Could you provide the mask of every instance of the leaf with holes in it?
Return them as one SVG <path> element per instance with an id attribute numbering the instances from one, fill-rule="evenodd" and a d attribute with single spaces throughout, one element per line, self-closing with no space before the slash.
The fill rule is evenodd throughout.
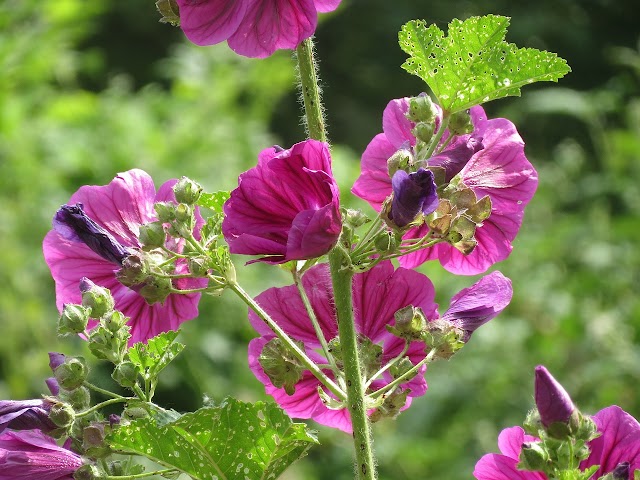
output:
<path id="1" fill-rule="evenodd" d="M 223 209 L 222 208 L 224 204 L 230 197 L 230 191 L 219 191 L 212 193 L 202 193 L 198 200 L 197 205 L 208 208 L 218 213 L 222 213 Z"/>
<path id="2" fill-rule="evenodd" d="M 144 456 L 166 467 L 178 470 L 197 480 L 259 480 L 275 479 L 290 465 L 305 455 L 310 447 L 318 442 L 314 434 L 305 424 L 293 422 L 277 405 L 258 402 L 254 404 L 242 402 L 228 397 L 219 406 L 202 408 L 192 413 L 187 413 L 175 421 L 160 427 L 151 418 L 139 419 L 129 424 L 119 426 L 107 436 L 106 442 L 117 452 Z"/>
<path id="3" fill-rule="evenodd" d="M 424 21 L 411 21 L 404 25 L 399 34 L 400 47 L 410 56 L 402 66 L 405 70 L 422 78 L 429 86 L 444 110 L 453 113 L 496 99 L 508 96 L 520 96 L 520 87 L 539 81 L 556 81 L 572 70 L 565 60 L 552 53 L 531 48 L 520 48 L 504 40 L 510 18 L 501 16 L 488 15 L 481 17 L 471 17 L 465 21 L 453 20 L 449 25 L 448 37 L 435 24 L 427 27 Z"/>
<path id="4" fill-rule="evenodd" d="M 136 367 L 139 373 L 146 379 L 155 379 L 162 370 L 184 349 L 185 345 L 175 341 L 180 331 L 166 331 L 148 340 L 146 344 L 140 342 L 133 345 L 129 350 L 128 355 L 130 360 Z"/>

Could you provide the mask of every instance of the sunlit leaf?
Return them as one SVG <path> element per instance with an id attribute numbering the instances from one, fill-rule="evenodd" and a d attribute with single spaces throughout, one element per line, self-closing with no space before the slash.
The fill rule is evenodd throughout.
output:
<path id="1" fill-rule="evenodd" d="M 145 378 L 155 378 L 163 368 L 164 369 L 184 348 L 184 344 L 174 342 L 178 335 L 179 331 L 168 331 L 148 340 L 146 344 L 140 342 L 133 345 L 128 352 L 129 358 L 133 364 L 137 367 L 139 373 Z"/>

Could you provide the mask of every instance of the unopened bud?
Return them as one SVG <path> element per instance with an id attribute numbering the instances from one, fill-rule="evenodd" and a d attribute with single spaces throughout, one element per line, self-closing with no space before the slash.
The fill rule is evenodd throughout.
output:
<path id="1" fill-rule="evenodd" d="M 64 428 L 70 426 L 73 422 L 75 417 L 75 413 L 73 408 L 69 405 L 65 403 L 57 403 L 52 405 L 49 413 L 49 417 L 52 422 L 59 427 Z"/>
<path id="2" fill-rule="evenodd" d="M 127 407 L 123 412 L 122 418 L 129 421 L 141 418 L 145 418 L 149 417 L 149 412 L 142 407 L 137 406 Z"/>
<path id="3" fill-rule="evenodd" d="M 264 345 L 258 360 L 262 368 L 271 381 L 274 386 L 278 388 L 283 388 L 288 395 L 293 395 L 295 392 L 295 386 L 302 378 L 302 373 L 304 370 L 297 358 L 291 353 L 286 345 L 278 338 L 274 338 Z M 296 341 L 303 350 L 304 348 L 303 344 Z"/>
<path id="4" fill-rule="evenodd" d="M 401 148 L 392 155 L 387 161 L 387 165 L 388 169 L 389 177 L 393 177 L 394 174 L 399 170 L 406 170 L 413 164 L 414 160 L 412 154 L 408 148 Z"/>
<path id="5" fill-rule="evenodd" d="M 172 283 L 170 279 L 157 277 L 149 276 L 144 281 L 138 291 L 138 292 L 145 300 L 147 304 L 152 305 L 156 303 L 163 303 L 172 291 Z"/>
<path id="6" fill-rule="evenodd" d="M 115 368 L 111 376 L 119 385 L 129 388 L 133 387 L 136 383 L 138 373 L 136 368 L 134 364 L 129 361 L 125 361 L 125 362 L 118 364 Z"/>
<path id="7" fill-rule="evenodd" d="M 85 380 L 88 374 L 88 368 L 85 360 L 81 357 L 67 357 L 64 363 L 58 366 L 53 372 L 56 379 L 61 387 L 66 390 L 72 390 L 80 387 Z"/>
<path id="8" fill-rule="evenodd" d="M 474 126 L 470 116 L 469 111 L 461 111 L 455 113 L 451 115 L 450 120 L 448 126 L 449 131 L 451 135 L 462 135 L 471 133 L 474 129 Z"/>
<path id="9" fill-rule="evenodd" d="M 437 114 L 437 109 L 430 97 L 426 94 L 422 94 L 409 99 L 409 107 L 406 116 L 409 120 L 415 123 L 422 122 L 429 123 L 433 123 Z"/>
<path id="10" fill-rule="evenodd" d="M 168 223 L 172 222 L 175 218 L 176 211 L 176 204 L 172 202 L 158 202 L 154 204 L 154 208 L 156 212 L 159 221 L 164 223 Z"/>
<path id="11" fill-rule="evenodd" d="M 75 471 L 73 475 L 73 480 L 98 480 L 105 477 L 105 476 L 97 466 L 89 464 L 85 464 Z"/>
<path id="12" fill-rule="evenodd" d="M 374 241 L 376 248 L 379 252 L 391 252 L 395 250 L 398 246 L 401 239 L 401 235 L 399 239 L 397 232 L 389 231 L 381 231 L 376 237 Z"/>
<path id="13" fill-rule="evenodd" d="M 425 143 L 429 143 L 432 139 L 434 134 L 435 124 L 432 122 L 428 123 L 422 122 L 418 122 L 415 126 L 411 131 L 414 136 L 419 140 Z"/>
<path id="14" fill-rule="evenodd" d="M 85 276 L 80 283 L 80 289 L 82 293 L 82 304 L 83 306 L 91 309 L 90 316 L 97 319 L 103 316 L 114 309 L 115 302 L 109 290 L 103 287 L 97 285 Z"/>
<path id="15" fill-rule="evenodd" d="M 163 247 L 165 245 L 166 235 L 162 221 L 156 221 L 145 224 L 140 227 L 139 234 L 139 241 L 148 249 Z"/>
<path id="16" fill-rule="evenodd" d="M 143 252 L 136 252 L 129 255 L 123 260 L 121 269 L 116 272 L 116 279 L 122 284 L 129 287 L 140 284 L 146 279 L 149 274 L 148 260 L 146 256 Z"/>
<path id="17" fill-rule="evenodd" d="M 118 311 L 113 311 L 111 314 L 101 319 L 101 323 L 109 331 L 114 333 L 118 331 L 125 326 L 129 318 L 125 316 L 122 312 Z"/>
<path id="18" fill-rule="evenodd" d="M 203 189 L 199 184 L 188 178 L 183 176 L 173 187 L 176 199 L 179 203 L 183 203 L 189 205 L 194 205 L 200 197 Z"/>
<path id="19" fill-rule="evenodd" d="M 552 438 L 563 439 L 569 437 L 573 429 L 577 430 L 578 425 L 573 420 L 574 414 L 580 415 L 573 403 L 570 396 L 562 386 L 550 373 L 544 366 L 538 365 L 535 370 L 535 400 L 536 406 L 540 415 L 541 423 Z"/>
<path id="20" fill-rule="evenodd" d="M 387 325 L 387 330 L 392 334 L 410 341 L 422 339 L 425 330 L 427 326 L 427 320 L 421 308 L 409 305 L 395 312 L 395 325 L 393 326 Z"/>
<path id="21" fill-rule="evenodd" d="M 68 403 L 76 410 L 83 410 L 89 406 L 90 402 L 90 391 L 86 387 L 82 386 L 73 390 L 64 392 L 62 398 Z"/>
<path id="22" fill-rule="evenodd" d="M 530 471 L 544 471 L 545 468 L 549 459 L 549 455 L 541 443 L 537 442 L 527 442 L 522 445 L 520 460 L 517 468 Z"/>
<path id="23" fill-rule="evenodd" d="M 370 420 L 375 423 L 383 418 L 395 418 L 400 412 L 402 408 L 406 404 L 407 398 L 411 391 L 410 389 L 403 389 L 405 390 L 395 392 L 387 395 L 381 405 L 374 410 L 370 416 Z"/>
<path id="24" fill-rule="evenodd" d="M 104 423 L 94 422 L 84 428 L 82 436 L 82 445 L 87 454 L 88 455 L 94 458 L 102 458 L 112 453 L 110 448 L 105 443 L 105 427 Z"/>
<path id="25" fill-rule="evenodd" d="M 65 304 L 57 325 L 57 332 L 59 335 L 70 334 L 75 334 L 84 332 L 87 326 L 91 310 L 81 305 L 73 304 Z"/>

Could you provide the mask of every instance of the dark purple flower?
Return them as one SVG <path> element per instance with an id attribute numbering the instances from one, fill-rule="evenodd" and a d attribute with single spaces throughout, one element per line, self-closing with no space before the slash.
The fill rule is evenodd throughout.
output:
<path id="1" fill-rule="evenodd" d="M 568 424 L 571 417 L 576 408 L 573 403 L 572 399 L 566 391 L 544 366 L 539 365 L 535 369 L 535 401 L 540 417 L 542 424 L 546 428 L 552 424 L 558 422 Z"/>
<path id="2" fill-rule="evenodd" d="M 339 208 L 339 191 L 331 170 L 331 160 L 327 144 L 314 140 L 309 140 L 296 144 L 287 151 L 272 147 L 260 153 L 257 166 L 240 175 L 237 188 L 231 192 L 231 196 L 224 206 L 225 218 L 222 225 L 222 231 L 232 253 L 262 256 L 257 260 L 275 264 L 318 257 L 326 253 L 335 245 L 341 230 L 341 218 Z"/>
<path id="3" fill-rule="evenodd" d="M 123 246 L 106 230 L 85 214 L 82 203 L 77 203 L 74 205 L 63 205 L 56 213 L 53 220 L 53 227 L 64 239 L 74 242 L 82 242 L 87 245 L 90 249 L 106 260 L 115 264 L 121 266 L 124 259 L 128 254 L 127 249 Z"/>
<path id="4" fill-rule="evenodd" d="M 230 48 L 240 55 L 262 58 L 269 56 L 279 49 L 295 49 L 300 42 L 314 34 L 317 24 L 318 12 L 329 12 L 335 10 L 341 0 L 298 0 L 294 1 L 284 0 L 177 0 L 180 16 L 180 26 L 189 40 L 198 45 L 212 45 L 227 40 Z"/>
<path id="5" fill-rule="evenodd" d="M 467 342 L 475 330 L 495 317 L 504 310 L 510 302 L 513 294 L 511 280 L 498 271 L 494 271 L 482 278 L 476 283 L 470 287 L 463 289 L 452 298 L 448 309 L 442 317 L 464 331 L 463 341 Z"/>
<path id="6" fill-rule="evenodd" d="M 64 363 L 66 359 L 66 355 L 56 352 L 49 352 L 49 360 L 50 358 L 49 366 L 52 371 L 55 371 L 56 368 Z"/>
<path id="7" fill-rule="evenodd" d="M 436 186 L 432 171 L 420 167 L 416 172 L 408 173 L 403 170 L 399 170 L 393 175 L 392 180 L 393 198 L 389 218 L 399 227 L 404 227 L 413 221 L 419 213 L 427 215 L 433 212 L 438 206 L 438 197 L 436 191 Z"/>
<path id="8" fill-rule="evenodd" d="M 46 400 L 38 399 L 17 401 L 13 400 L 4 400 L 0 401 L 0 433 L 7 428 L 15 430 L 26 430 L 39 429 L 48 432 L 53 430 L 58 427 L 49 419 L 49 412 L 51 405 Z"/>
<path id="9" fill-rule="evenodd" d="M 8 431 L 0 434 L 0 480 L 73 480 L 73 475 L 77 469 L 81 467 L 83 462 L 80 456 L 65 448 L 58 446 L 54 439 L 37 430 L 24 430 L 26 431 L 14 432 Z"/>
<path id="10" fill-rule="evenodd" d="M 439 260 L 443 267 L 453 273 L 467 275 L 482 273 L 495 263 L 508 257 L 512 249 L 512 243 L 522 223 L 525 208 L 537 188 L 537 173 L 524 154 L 524 142 L 511 122 L 504 118 L 488 119 L 481 106 L 470 108 L 470 115 L 475 130 L 470 134 L 456 136 L 442 151 L 427 160 L 427 167 L 444 167 L 446 183 L 458 174 L 460 181 L 459 186 L 471 189 L 478 199 L 489 196 L 492 208 L 490 216 L 475 230 L 476 248 L 470 253 L 465 255 L 449 243 L 441 243 L 404 256 L 399 259 L 401 265 L 407 268 L 413 268 L 429 260 Z M 364 151 L 361 162 L 361 174 L 353 186 L 352 192 L 367 201 L 378 211 L 393 189 L 387 162 L 398 150 L 416 147 L 416 139 L 411 131 L 416 125 L 406 117 L 409 107 L 409 98 L 402 98 L 390 101 L 383 113 L 383 133 L 376 135 Z M 428 226 L 424 226 L 409 229 L 404 235 L 405 239 L 420 238 L 428 234 Z M 441 142 L 448 142 L 450 133 L 446 130 Z M 435 122 L 438 128 L 442 115 L 440 110 Z"/>
<path id="11" fill-rule="evenodd" d="M 612 472 L 613 480 L 630 480 L 630 466 L 629 462 L 621 462 Z"/>
<path id="12" fill-rule="evenodd" d="M 637 420 L 617 406 L 611 406 L 602 410 L 592 417 L 601 436 L 589 442 L 590 456 L 581 463 L 579 468 L 583 471 L 592 466 L 599 465 L 598 470 L 590 477 L 596 479 L 608 473 L 613 472 L 624 462 L 629 463 L 630 472 L 640 468 L 640 425 Z M 486 454 L 477 462 L 474 472 L 475 478 L 479 480 L 547 480 L 547 476 L 539 472 L 517 470 L 522 444 L 526 442 L 539 441 L 539 439 L 525 434 L 521 427 L 512 427 L 503 430 L 499 435 L 498 444 L 501 454 Z"/>
<path id="13" fill-rule="evenodd" d="M 395 324 L 395 311 L 410 305 L 421 308 L 427 319 L 437 318 L 437 306 L 434 302 L 435 291 L 430 280 L 420 273 L 402 268 L 395 269 L 390 261 L 384 261 L 365 273 L 355 275 L 353 288 L 354 308 L 354 320 L 358 334 L 383 347 L 381 360 L 384 364 L 401 353 L 405 345 L 404 340 L 389 333 L 385 326 Z M 308 371 L 304 372 L 302 378 L 295 386 L 294 395 L 288 395 L 284 388 L 275 387 L 264 371 L 258 360 L 264 346 L 274 337 L 273 332 L 251 311 L 249 317 L 252 325 L 261 336 L 251 341 L 249 347 L 249 364 L 253 373 L 265 386 L 265 391 L 293 418 L 311 418 L 321 424 L 351 432 L 351 423 L 347 409 L 328 409 L 317 393 L 321 383 Z M 271 288 L 260 294 L 256 300 L 291 337 L 304 343 L 307 353 L 320 364 L 327 362 L 315 350 L 321 348 L 311 322 L 305 312 L 305 308 L 295 285 L 281 288 Z M 309 269 L 303 276 L 302 282 L 327 342 L 337 336 L 338 332 L 330 274 L 327 264 L 320 264 Z M 405 408 L 409 408 L 412 398 L 424 395 L 427 389 L 424 366 L 414 378 L 401 385 L 402 390 L 410 389 Z M 425 357 L 425 343 L 415 340 L 410 345 L 406 355 L 414 365 Z M 387 372 L 383 377 L 374 381 L 370 387 L 377 390 L 392 381 L 391 375 Z"/>

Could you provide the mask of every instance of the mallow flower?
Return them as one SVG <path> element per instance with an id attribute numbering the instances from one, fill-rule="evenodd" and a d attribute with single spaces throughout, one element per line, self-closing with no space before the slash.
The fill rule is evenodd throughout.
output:
<path id="1" fill-rule="evenodd" d="M 379 358 L 380 365 L 384 365 L 401 353 L 406 343 L 400 336 L 395 335 L 387 328 L 396 325 L 395 313 L 409 305 L 419 309 L 430 324 L 439 318 L 434 298 L 435 294 L 432 282 L 424 274 L 401 267 L 395 270 L 390 261 L 383 261 L 370 270 L 354 276 L 353 293 L 354 321 L 361 340 L 362 356 Z M 249 365 L 253 373 L 265 386 L 266 391 L 293 418 L 312 419 L 321 424 L 340 429 L 348 433 L 353 430 L 347 409 L 331 409 L 321 399 L 318 393 L 320 382 L 308 371 L 304 371 L 292 394 L 274 385 L 258 360 L 265 345 L 275 337 L 272 331 L 251 311 L 249 315 L 251 324 L 261 336 L 249 343 Z M 296 286 L 288 286 L 280 288 L 270 288 L 255 299 L 284 331 L 296 341 L 302 342 L 307 353 L 317 364 L 326 364 L 327 360 L 320 352 L 320 344 Z M 302 283 L 328 344 L 338 336 L 338 330 L 329 269 L 325 263 L 310 268 L 303 276 Z M 470 308 L 469 313 L 455 307 L 443 317 L 444 321 L 464 330 L 473 331 L 491 316 L 486 310 L 493 304 L 506 306 L 503 299 L 511 297 L 510 282 L 502 277 L 504 281 L 496 278 L 494 283 L 499 286 L 496 298 L 477 296 L 474 287 L 462 292 Z M 412 398 L 424 395 L 427 389 L 424 365 L 415 377 L 400 385 L 399 393 L 408 395 L 402 409 L 409 408 Z M 410 341 L 406 357 L 414 365 L 425 359 L 427 345 L 421 340 Z M 368 393 L 378 390 L 393 381 L 388 371 L 382 376 L 370 383 Z M 324 370 L 328 376 L 333 377 L 331 370 Z M 484 310 L 480 304 L 485 301 Z M 500 312 L 496 306 L 495 315 Z"/>
<path id="2" fill-rule="evenodd" d="M 83 464 L 82 458 L 67 448 L 58 446 L 54 439 L 44 434 L 39 430 L 26 430 L 21 432 L 6 431 L 0 435 L 0 480 L 32 479 L 45 480 L 73 480 L 73 475 Z"/>
<path id="3" fill-rule="evenodd" d="M 335 10 L 341 1 L 339 0 L 176 0 L 179 7 L 180 25 L 189 40 L 198 45 L 212 45 L 227 40 L 229 47 L 240 55 L 262 58 L 269 56 L 279 49 L 294 49 L 305 39 L 314 34 L 317 25 L 318 14 Z"/>
<path id="4" fill-rule="evenodd" d="M 532 197 L 537 187 L 537 173 L 524 155 L 524 143 L 513 124 L 504 118 L 488 119 L 483 109 L 478 106 L 469 109 L 474 131 L 451 138 L 447 129 L 440 142 L 442 149 L 427 160 L 423 168 L 438 167 L 444 171 L 444 181 L 437 187 L 443 187 L 453 182 L 460 188 L 469 188 L 479 200 L 488 195 L 491 202 L 491 214 L 474 230 L 477 244 L 471 253 L 464 254 L 449 243 L 444 242 L 401 257 L 400 262 L 404 267 L 413 268 L 429 260 L 438 259 L 445 269 L 453 273 L 471 275 L 484 272 L 493 264 L 508 257 L 512 249 L 511 244 L 521 225 L 525 207 Z M 383 113 L 383 133 L 376 135 L 364 151 L 361 161 L 361 174 L 354 184 L 352 192 L 367 201 L 378 211 L 394 189 L 387 162 L 399 151 L 408 150 L 411 155 L 416 155 L 415 123 L 408 118 L 409 97 L 390 101 Z M 424 237 L 430 229 L 425 225 L 407 230 L 404 239 Z M 438 107 L 434 123 L 436 131 L 441 122 L 442 112 Z"/>
<path id="5" fill-rule="evenodd" d="M 68 204 L 62 206 L 54 217 L 53 228 L 45 237 L 43 244 L 43 253 L 56 285 L 56 303 L 59 310 L 67 303 L 82 303 L 82 293 L 80 289 L 81 280 L 85 277 L 97 285 L 109 289 L 115 301 L 115 308 L 130 318 L 131 334 L 130 343 L 144 341 L 164 331 L 177 329 L 181 323 L 197 316 L 200 293 L 180 294 L 171 294 L 162 302 L 150 304 L 139 294 L 135 285 L 128 287 L 119 282 L 116 274 L 136 248 L 140 248 L 139 234 L 141 225 L 157 220 L 154 202 L 176 202 L 172 187 L 177 180 L 170 180 L 164 183 L 157 192 L 150 176 L 142 170 L 134 169 L 120 174 L 106 186 L 83 186 L 71 196 Z M 172 281 L 175 289 L 188 289 L 201 286 L 202 280 L 180 279 Z M 181 242 L 171 239 L 166 244 L 175 251 L 181 248 Z M 178 262 L 175 271 L 179 273 L 186 269 L 185 265 Z M 195 218 L 201 224 L 201 218 L 198 213 Z M 89 328 L 95 326 L 95 321 L 90 321 Z"/>
<path id="6" fill-rule="evenodd" d="M 14 430 L 28 430 L 37 429 L 45 432 L 49 432 L 57 428 L 55 424 L 49 419 L 49 413 L 52 404 L 44 399 L 32 399 L 28 400 L 0 400 L 0 434 L 7 428 Z"/>
<path id="7" fill-rule="evenodd" d="M 638 421 L 619 407 L 614 405 L 603 409 L 590 418 L 595 422 L 600 436 L 589 442 L 590 456 L 580 463 L 579 469 L 583 471 L 595 465 L 599 465 L 598 469 L 590 478 L 598 479 L 610 472 L 633 471 L 640 468 L 640 425 Z M 475 464 L 474 477 L 479 480 L 548 480 L 547 476 L 541 472 L 518 470 L 517 466 L 523 444 L 538 441 L 536 437 L 526 434 L 522 428 L 517 426 L 504 429 L 498 437 L 498 444 L 501 454 L 486 454 Z"/>
<path id="8" fill-rule="evenodd" d="M 569 425 L 573 415 L 577 410 L 569 394 L 544 366 L 540 365 L 535 368 L 535 378 L 534 395 L 536 407 L 538 411 L 542 425 L 547 429 L 558 423 Z"/>
<path id="9" fill-rule="evenodd" d="M 222 224 L 222 231 L 232 253 L 262 256 L 256 260 L 275 264 L 318 257 L 328 252 L 336 243 L 341 230 L 341 217 L 339 207 L 339 191 L 331 169 L 331 160 L 327 144 L 314 140 L 308 140 L 295 144 L 287 151 L 275 146 L 260 152 L 257 166 L 240 175 L 237 188 L 232 191 L 230 197 L 224 205 L 225 218 Z"/>

